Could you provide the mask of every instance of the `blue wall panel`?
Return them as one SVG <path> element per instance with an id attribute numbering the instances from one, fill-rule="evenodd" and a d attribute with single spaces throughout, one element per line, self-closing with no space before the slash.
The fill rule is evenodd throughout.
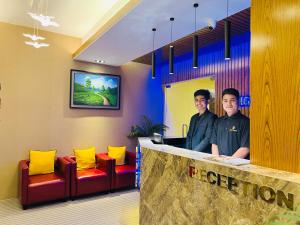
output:
<path id="1" fill-rule="evenodd" d="M 225 61 L 224 58 L 224 41 L 218 42 L 200 49 L 198 53 L 199 57 L 199 66 L 196 70 L 192 66 L 192 52 L 181 56 L 175 57 L 174 62 L 174 74 L 169 76 L 168 66 L 168 62 L 161 62 L 156 70 L 161 78 L 164 85 L 171 83 L 188 80 L 202 77 L 213 76 L 215 77 L 216 87 L 216 112 L 219 116 L 224 114 L 221 103 L 221 94 L 223 89 L 230 87 L 237 88 L 242 96 L 250 96 L 249 89 L 249 82 L 250 66 L 249 62 L 250 58 L 250 32 L 245 33 L 232 37 L 231 42 L 231 60 Z M 249 115 L 249 108 L 242 108 L 242 112 L 247 115 Z"/>

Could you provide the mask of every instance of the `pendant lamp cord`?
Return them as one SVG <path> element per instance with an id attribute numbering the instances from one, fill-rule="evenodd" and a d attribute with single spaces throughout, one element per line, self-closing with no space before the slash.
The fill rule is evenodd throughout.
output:
<path id="1" fill-rule="evenodd" d="M 170 34 L 171 41 L 171 45 L 172 43 L 172 33 L 173 25 L 173 21 L 171 21 L 171 36 Z"/>
<path id="2" fill-rule="evenodd" d="M 196 18 L 197 11 L 195 6 L 194 20 L 194 30 L 196 34 L 196 24 L 197 16 Z"/>
<path id="3" fill-rule="evenodd" d="M 228 12 L 229 4 L 229 0 L 227 0 L 227 17 L 225 18 L 228 18 Z"/>
<path id="4" fill-rule="evenodd" d="M 48 0 L 46 0 L 46 17 L 48 14 Z"/>
<path id="5" fill-rule="evenodd" d="M 153 50 L 154 52 L 154 47 L 155 35 L 155 31 L 157 30 L 153 29 Z"/>

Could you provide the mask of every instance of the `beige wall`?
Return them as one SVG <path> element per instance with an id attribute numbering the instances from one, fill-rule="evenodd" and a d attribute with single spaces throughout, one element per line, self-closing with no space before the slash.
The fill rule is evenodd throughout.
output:
<path id="1" fill-rule="evenodd" d="M 51 47 L 40 49 L 35 49 L 24 44 L 23 32 L 32 32 L 32 29 L 8 24 L 0 23 L 0 78 L 1 88 L 0 95 L 1 99 L 0 118 L 0 199 L 15 197 L 17 193 L 17 179 L 18 175 L 17 166 L 19 160 L 27 158 L 29 148 L 42 149 L 56 148 L 59 155 L 70 155 L 74 147 L 87 147 L 92 145 L 96 146 L 98 152 L 105 151 L 107 145 L 126 145 L 133 149 L 134 143 L 126 138 L 132 124 L 138 122 L 141 114 L 145 114 L 156 117 L 161 114 L 147 99 L 147 95 L 149 84 L 149 67 L 141 64 L 129 63 L 121 67 L 111 67 L 73 61 L 71 55 L 80 45 L 80 40 L 72 37 L 46 32 L 40 32 L 46 37 Z M 69 109 L 70 68 L 85 70 L 93 72 L 102 72 L 122 75 L 121 98 L 121 109 L 116 111 L 110 110 Z M 149 108 L 153 108 L 150 115 Z"/>

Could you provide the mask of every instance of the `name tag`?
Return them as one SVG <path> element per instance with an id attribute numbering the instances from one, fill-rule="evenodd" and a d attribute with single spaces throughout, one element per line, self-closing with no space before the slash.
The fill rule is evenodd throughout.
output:
<path id="1" fill-rule="evenodd" d="M 234 125 L 233 127 L 228 130 L 231 132 L 238 132 L 238 131 Z"/>

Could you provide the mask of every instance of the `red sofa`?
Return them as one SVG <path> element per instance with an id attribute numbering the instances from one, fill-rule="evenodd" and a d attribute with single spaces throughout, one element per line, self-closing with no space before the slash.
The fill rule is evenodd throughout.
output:
<path id="1" fill-rule="evenodd" d="M 135 188 L 136 167 L 136 154 L 137 153 L 133 152 L 126 151 L 125 161 L 125 165 L 116 165 L 116 160 L 111 158 L 112 162 L 112 174 L 111 189 L 114 190 L 129 188 Z"/>
<path id="2" fill-rule="evenodd" d="M 21 204 L 25 210 L 29 206 L 34 204 L 39 203 L 55 200 L 63 199 L 64 200 L 68 199 L 70 195 L 70 168 L 71 164 L 66 160 L 64 158 L 58 157 L 55 162 L 55 172 L 53 173 L 37 175 L 29 175 L 29 160 L 21 160 L 19 163 L 19 196 Z"/>
<path id="3" fill-rule="evenodd" d="M 81 170 L 77 170 L 76 156 L 65 157 L 71 164 L 71 198 L 73 199 L 79 196 L 95 193 L 104 192 L 110 192 L 111 174 L 111 161 L 108 157 L 103 154 L 95 154 L 96 162 L 96 168 L 93 168 Z"/>

